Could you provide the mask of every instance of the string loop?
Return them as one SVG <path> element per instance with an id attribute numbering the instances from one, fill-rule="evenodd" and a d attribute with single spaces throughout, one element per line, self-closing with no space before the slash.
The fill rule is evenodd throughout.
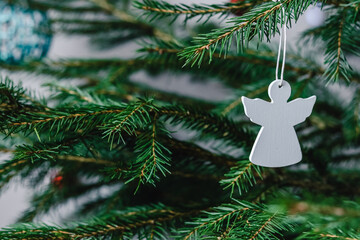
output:
<path id="1" fill-rule="evenodd" d="M 286 21 L 287 21 L 286 17 L 285 8 L 280 4 L 281 6 L 284 19 L 283 27 L 281 31 L 280 29 L 280 37 L 279 44 L 277 61 L 276 70 L 276 80 L 279 80 L 278 74 L 279 70 L 280 61 L 282 44 L 282 39 L 284 39 L 283 53 L 283 58 L 281 72 L 281 76 L 280 81 L 281 80 L 279 87 L 282 87 L 284 79 L 284 74 L 286 58 L 286 47 L 287 43 L 286 26 Z M 281 0 L 274 0 L 272 1 L 278 2 Z"/>

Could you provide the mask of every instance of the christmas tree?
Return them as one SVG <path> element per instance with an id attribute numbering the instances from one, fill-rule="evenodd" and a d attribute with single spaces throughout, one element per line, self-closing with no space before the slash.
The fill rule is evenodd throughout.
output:
<path id="1" fill-rule="evenodd" d="M 30 206 L 18 219 L 18 223 L 0 230 L 0 239 L 296 239 L 360 239 L 360 173 L 359 169 L 360 123 L 360 75 L 353 66 L 360 52 L 360 1 L 356 0 L 289 0 L 275 1 L 241 0 L 210 4 L 193 4 L 173 3 L 157 0 L 25 0 L 7 0 L 9 4 L 47 13 L 51 24 L 51 32 L 89 36 L 94 47 L 106 49 L 136 42 L 137 49 L 132 58 L 35 60 L 28 59 L 17 63 L 1 62 L 0 67 L 9 71 L 36 74 L 46 79 L 55 79 L 47 84 L 54 94 L 48 97 L 37 96 L 7 77 L 1 79 L 0 95 L 1 151 L 11 153 L 11 158 L 0 163 L 0 188 L 4 189 L 10 183 L 19 184 L 23 181 L 30 181 L 35 190 Z M 260 127 L 252 123 L 245 115 L 241 97 L 268 99 L 267 88 L 274 79 L 278 53 L 276 37 L 284 26 L 291 28 L 305 11 L 318 3 L 326 15 L 325 24 L 303 31 L 302 40 L 295 49 L 288 50 L 284 78 L 292 87 L 291 99 L 316 95 L 317 99 L 311 117 L 295 127 L 303 153 L 303 160 L 294 166 L 279 168 L 260 167 L 249 161 L 250 152 Z M 208 86 L 214 82 L 230 90 L 228 96 L 218 100 L 206 93 L 192 94 L 166 90 L 146 84 L 137 78 L 158 78 L 164 73 L 179 78 L 184 75 L 191 77 L 190 88 L 194 85 Z M 42 222 L 41 217 L 73 200 L 80 200 L 79 204 L 69 218 L 56 225 Z M 79 84 L 68 84 L 71 79 L 78 79 Z M 36 189 L 43 181 L 47 183 L 45 188 Z M 314 45 L 319 53 L 323 58 L 314 55 Z"/>

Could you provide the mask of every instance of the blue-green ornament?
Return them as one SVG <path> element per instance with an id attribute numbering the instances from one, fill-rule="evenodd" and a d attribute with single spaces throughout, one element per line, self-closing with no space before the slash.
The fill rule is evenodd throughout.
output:
<path id="1" fill-rule="evenodd" d="M 20 63 L 28 59 L 40 59 L 46 55 L 49 49 L 52 38 L 50 32 L 50 23 L 47 17 L 46 13 L 39 11 L 21 7 L 22 6 L 12 5 L 0 2 L 0 61 L 3 61 L 7 63 Z"/>

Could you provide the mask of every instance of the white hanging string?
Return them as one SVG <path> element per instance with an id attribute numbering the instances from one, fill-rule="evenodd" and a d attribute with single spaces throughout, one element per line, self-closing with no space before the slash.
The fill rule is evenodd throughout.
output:
<path id="1" fill-rule="evenodd" d="M 286 26 L 286 19 L 285 10 L 283 6 L 281 5 L 282 10 L 284 18 L 285 22 L 284 20 L 283 28 L 280 32 L 280 36 L 278 53 L 276 69 L 276 80 L 279 80 L 278 76 L 280 61 L 281 52 L 282 44 L 282 39 L 284 39 L 283 54 L 283 59 L 282 63 L 281 76 L 280 80 L 281 80 L 279 87 L 281 87 L 283 83 L 284 79 L 284 74 L 286 58 L 286 46 L 287 41 Z M 280 0 L 276 0 L 278 1 Z"/>

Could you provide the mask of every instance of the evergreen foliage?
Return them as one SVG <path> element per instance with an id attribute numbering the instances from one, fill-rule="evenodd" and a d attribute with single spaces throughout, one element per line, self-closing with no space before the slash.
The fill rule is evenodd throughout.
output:
<path id="1" fill-rule="evenodd" d="M 49 59 L 23 62 L 16 65 L 0 62 L 3 71 L 30 73 L 49 80 L 45 86 L 54 94 L 41 98 L 5 76 L 0 81 L 0 151 L 9 158 L 0 163 L 0 188 L 2 194 L 10 184 L 31 183 L 34 189 L 29 208 L 20 215 L 16 224 L 0 229 L 0 239 L 268 239 L 360 239 L 360 176 L 359 172 L 360 148 L 360 76 L 355 67 L 359 52 L 359 0 L 291 0 L 273 1 L 243 0 L 210 4 L 171 3 L 159 0 L 62 0 L 7 0 L 6 2 L 48 12 L 53 32 L 87 36 L 95 48 L 124 47 L 126 42 L 136 44 L 138 52 L 129 58 L 87 59 Z M 267 87 L 273 79 L 276 65 L 277 45 L 270 42 L 284 24 L 290 28 L 308 8 L 322 2 L 327 19 L 324 25 L 305 31 L 297 49 L 288 52 L 284 78 L 292 85 L 292 98 L 318 96 L 312 115 L 296 128 L 303 152 L 303 161 L 295 166 L 281 169 L 261 168 L 247 160 L 259 128 L 244 117 L 241 96 L 267 98 Z M 191 77 L 190 85 L 202 84 L 206 86 L 215 82 L 228 90 L 229 95 L 218 101 L 211 96 L 194 95 L 158 88 L 139 80 L 145 71 L 148 78 L 157 78 L 166 74 Z M 56 219 L 59 224 L 41 223 L 43 217 L 68 205 L 73 200 L 80 200 L 71 216 L 64 219 Z M 324 58 L 316 57 L 310 46 L 316 45 Z M 78 86 L 69 86 L 70 79 L 80 79 Z"/>

